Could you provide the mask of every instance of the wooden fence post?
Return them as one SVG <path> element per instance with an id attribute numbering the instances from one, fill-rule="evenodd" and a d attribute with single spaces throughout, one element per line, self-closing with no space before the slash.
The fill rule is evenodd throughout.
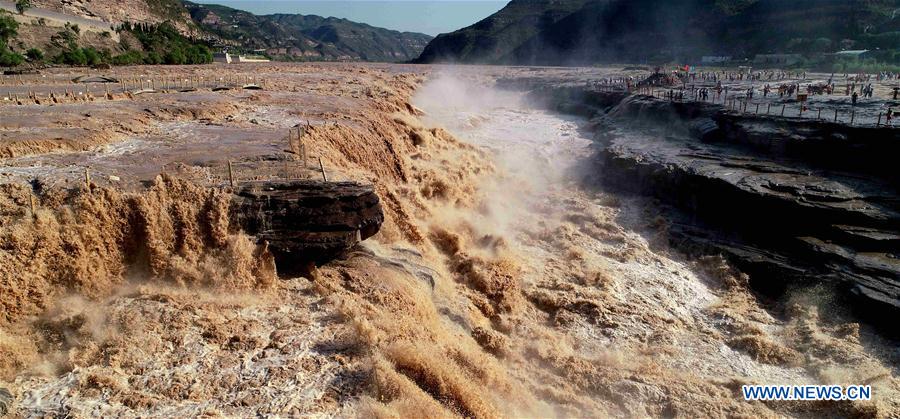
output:
<path id="1" fill-rule="evenodd" d="M 235 183 L 234 179 L 232 163 L 231 160 L 228 160 L 228 170 L 230 186 L 233 188 L 235 187 Z"/>
<path id="2" fill-rule="evenodd" d="M 88 193 L 91 193 L 91 185 L 89 168 L 85 166 L 84 175 L 85 179 L 85 183 Z"/>
<path id="3" fill-rule="evenodd" d="M 328 182 L 328 179 L 322 162 L 321 157 L 318 157 L 318 160 L 319 164 L 323 179 L 324 182 Z"/>
<path id="4" fill-rule="evenodd" d="M 302 159 L 304 171 L 308 168 L 308 152 L 306 144 L 301 141 L 300 146 L 300 151 Z"/>

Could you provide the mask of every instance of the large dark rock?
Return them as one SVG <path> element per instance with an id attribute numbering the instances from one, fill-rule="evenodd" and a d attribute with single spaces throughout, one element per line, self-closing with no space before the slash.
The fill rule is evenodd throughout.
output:
<path id="1" fill-rule="evenodd" d="M 275 257 L 280 272 L 306 271 L 310 263 L 321 264 L 341 255 L 359 242 L 377 233 L 384 219 L 380 201 L 372 187 L 351 182 L 329 182 L 302 180 L 287 182 L 249 182 L 241 184 L 236 191 L 230 211 L 232 220 L 242 227 L 245 232 L 267 242 Z"/>

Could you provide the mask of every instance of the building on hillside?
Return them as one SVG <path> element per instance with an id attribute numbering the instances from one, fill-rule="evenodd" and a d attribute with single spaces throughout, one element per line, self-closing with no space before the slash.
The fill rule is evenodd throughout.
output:
<path id="1" fill-rule="evenodd" d="M 754 65 L 776 65 L 787 66 L 796 64 L 803 60 L 803 56 L 800 54 L 757 54 L 753 61 Z"/>
<path id="2" fill-rule="evenodd" d="M 839 51 L 831 55 L 836 58 L 847 59 L 861 59 L 868 58 L 867 56 L 871 52 L 868 50 L 842 50 L 844 51 Z"/>
<path id="3" fill-rule="evenodd" d="M 724 64 L 729 62 L 732 60 L 732 56 L 702 56 L 701 61 L 702 65 L 711 65 Z"/>
<path id="4" fill-rule="evenodd" d="M 267 57 L 252 55 L 254 56 L 247 56 L 239 55 L 236 61 L 239 63 L 252 63 L 267 62 L 271 62 Z"/>
<path id="5" fill-rule="evenodd" d="M 232 59 L 231 55 L 227 52 L 219 52 L 221 53 L 217 53 L 213 54 L 213 60 L 214 62 L 223 63 L 231 63 Z"/>

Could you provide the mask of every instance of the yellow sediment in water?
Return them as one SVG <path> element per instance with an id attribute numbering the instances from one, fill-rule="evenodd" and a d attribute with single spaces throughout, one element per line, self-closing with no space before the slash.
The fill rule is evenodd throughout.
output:
<path id="1" fill-rule="evenodd" d="M 81 414 L 182 416 L 209 415 L 361 415 L 381 417 L 601 417 L 606 416 L 763 417 L 829 414 L 888 417 L 898 412 L 900 386 L 878 343 L 855 323 L 827 324 L 818 316 L 816 304 L 800 298 L 776 319 L 747 288 L 746 279 L 718 258 L 689 261 L 621 225 L 620 216 L 640 209 L 615 197 L 511 170 L 490 149 L 463 142 L 445 129 L 427 126 L 409 100 L 424 79 L 416 75 L 376 73 L 363 81 L 376 93 L 364 118 L 350 116 L 340 124 L 311 126 L 303 140 L 316 144 L 327 165 L 346 177 L 374 182 L 387 216 L 382 231 L 344 259 L 320 268 L 311 279 L 275 279 L 270 257 L 227 223 L 227 194 L 171 177 L 160 177 L 147 191 L 126 193 L 103 189 L 68 196 L 64 190 L 43 193 L 37 222 L 27 218 L 27 189 L 6 186 L 0 194 L 0 302 L 7 311 L 0 330 L 0 372 L 17 397 L 19 412 L 35 412 L 43 404 L 65 405 Z M 791 384 L 793 380 L 875 386 L 876 401 L 861 403 L 748 403 L 739 398 L 740 384 Z M 537 158 L 520 162 L 534 173 L 556 171 Z M 486 110 L 471 122 L 473 129 L 492 123 Z M 660 227 L 648 213 L 646 229 Z"/>

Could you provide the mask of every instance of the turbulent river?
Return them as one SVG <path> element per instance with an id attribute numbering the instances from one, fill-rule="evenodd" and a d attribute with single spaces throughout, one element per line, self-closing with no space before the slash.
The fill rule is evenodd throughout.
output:
<path id="1" fill-rule="evenodd" d="M 493 88 L 494 77 L 523 77 L 522 72 L 573 73 L 580 80 L 594 76 L 584 69 L 460 68 L 397 68 L 322 67 L 276 66 L 274 91 L 204 96 L 200 113 L 195 95 L 144 116 L 145 101 L 115 103 L 145 125 L 138 141 L 117 142 L 122 132 L 74 144 L 81 153 L 49 153 L 37 147 L 0 172 L 22 180 L 45 173 L 48 185 L 82 182 L 82 162 L 91 163 L 93 180 L 115 175 L 136 185 L 159 167 L 198 180 L 198 185 L 174 176 L 161 176 L 147 189 L 86 188 L 68 205 L 71 188 L 43 192 L 33 221 L 28 205 L 32 187 L 0 189 L 0 282 L 15 321 L 0 330 L 0 374 L 0 390 L 12 389 L 13 416 L 230 417 L 271 416 L 308 417 L 897 417 L 900 407 L 897 349 L 860 323 L 818 314 L 827 309 L 828 293 L 787 295 L 777 302 L 754 294 L 745 276 L 717 256 L 689 257 L 668 247 L 667 219 L 652 200 L 615 193 L 601 185 L 590 121 L 541 110 L 525 94 Z M 379 233 L 302 278 L 281 274 L 263 245 L 228 227 L 228 195 L 212 185 L 225 185 L 225 159 L 243 157 L 239 179 L 292 174 L 284 160 L 270 159 L 285 148 L 287 127 L 313 117 L 303 137 L 327 177 L 374 183 L 385 217 Z M 871 384 L 872 402 L 798 403 L 746 402 L 739 393 L 742 384 Z M 143 240 L 127 240 L 137 230 Z"/>
<path id="2" fill-rule="evenodd" d="M 745 277 L 727 266 L 720 258 L 689 259 L 667 248 L 663 221 L 647 202 L 606 192 L 589 179 L 598 175 L 591 170 L 592 143 L 586 120 L 556 114 L 530 106 L 523 94 L 493 89 L 447 75 L 433 79 L 415 96 L 415 104 L 426 112 L 425 122 L 446 128 L 459 139 L 490 150 L 500 171 L 484 185 L 490 203 L 476 213 L 458 215 L 488 234 L 504 238 L 523 269 L 522 288 L 527 300 L 549 315 L 547 322 L 566 336 L 560 343 L 586 359 L 620 359 L 622 369 L 650 369 L 657 371 L 634 382 L 609 376 L 601 366 L 587 373 L 607 379 L 627 414 L 665 413 L 658 399 L 682 391 L 684 383 L 701 387 L 713 384 L 734 391 L 724 397 L 738 403 L 738 383 L 785 384 L 851 383 L 882 377 L 887 370 L 880 357 L 890 351 L 864 332 L 861 345 L 858 324 L 825 324 L 817 318 L 817 306 L 806 296 L 789 297 L 786 310 L 767 307 L 747 288 Z M 711 402 L 723 396 L 699 393 L 695 396 L 698 403 Z M 718 400 L 717 413 L 743 409 Z M 885 383 L 890 394 L 896 390 L 891 382 Z"/>

